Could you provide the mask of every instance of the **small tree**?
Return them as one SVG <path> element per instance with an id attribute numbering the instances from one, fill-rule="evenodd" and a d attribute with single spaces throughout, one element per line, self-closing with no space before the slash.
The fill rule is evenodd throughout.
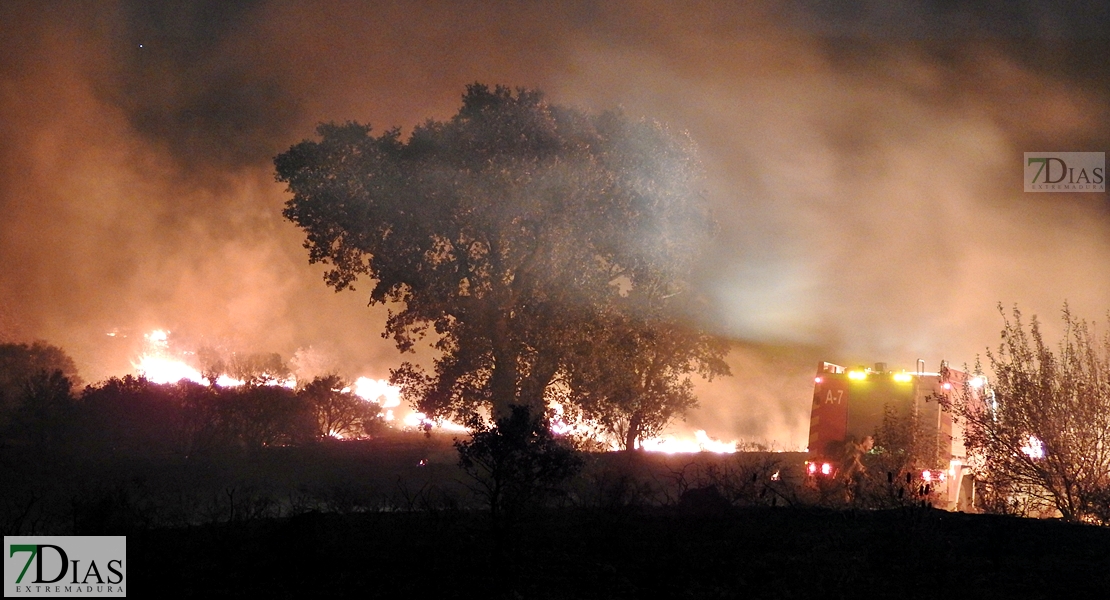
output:
<path id="1" fill-rule="evenodd" d="M 73 383 L 59 369 L 52 372 L 40 371 L 24 380 L 19 404 L 13 416 L 8 439 L 22 439 L 30 443 L 41 447 L 49 443 L 56 443 L 67 437 L 68 429 L 73 425 L 74 399 L 72 393 Z"/>
<path id="2" fill-rule="evenodd" d="M 1073 316 L 1065 303 L 1062 313 L 1064 336 L 1055 352 L 1044 343 L 1037 318 L 1032 319 L 1027 329 L 1016 306 L 1011 321 L 999 307 L 1003 317 L 1002 341 L 996 353 L 988 350 L 987 355 L 994 377 L 988 390 L 972 384 L 982 382 L 972 379 L 957 392 L 948 406 L 966 428 L 966 444 L 975 474 L 993 498 L 993 509 L 1012 512 L 1014 506 L 1029 505 L 1055 509 L 1066 520 L 1108 523 L 1106 502 L 1110 485 L 1110 334 L 1097 340 L 1086 322 Z"/>
<path id="3" fill-rule="evenodd" d="M 196 352 L 202 365 L 201 370 L 204 377 L 214 384 L 222 375 L 252 385 L 263 385 L 278 381 L 284 381 L 292 378 L 292 371 L 278 353 L 232 353 L 227 359 L 216 349 L 209 347 L 203 347 Z"/>
<path id="4" fill-rule="evenodd" d="M 857 505 L 875 508 L 915 505 L 927 500 L 936 492 L 936 484 L 922 481 L 920 475 L 923 470 L 936 470 L 947 466 L 942 459 L 944 443 L 950 440 L 933 424 L 922 418 L 916 406 L 910 405 L 901 410 L 896 406 L 887 403 L 883 408 L 883 420 L 874 433 L 857 442 L 850 441 L 845 444 L 841 476 L 845 481 L 850 499 Z"/>
<path id="5" fill-rule="evenodd" d="M 80 388 L 81 383 L 74 361 L 59 347 L 40 341 L 29 344 L 10 343 L 0 344 L 0 430 L 6 429 L 24 401 L 27 391 L 27 386 L 32 384 L 39 385 L 50 379 L 56 373 L 65 378 L 71 386 L 69 391 Z"/>
<path id="6" fill-rule="evenodd" d="M 939 431 L 935 424 L 923 419 L 915 407 L 905 411 L 899 411 L 896 406 L 885 405 L 882 424 L 876 430 L 873 439 L 874 454 L 886 457 L 880 464 L 890 470 L 919 472 L 926 469 L 934 470 L 947 467 L 947 457 L 942 460 L 943 448 L 950 438 Z"/>
<path id="7" fill-rule="evenodd" d="M 349 391 L 350 385 L 337 375 L 333 374 L 315 378 L 300 391 L 299 395 L 306 400 L 315 415 L 317 424 L 317 435 L 321 437 L 358 437 L 371 433 L 381 420 L 379 416 L 380 408 L 378 404 L 369 402 Z"/>
<path id="8" fill-rule="evenodd" d="M 218 403 L 221 421 L 229 435 L 246 449 L 255 450 L 265 446 L 294 444 L 313 437 L 314 427 L 311 409 L 294 391 L 281 386 L 251 384 L 230 388 L 219 388 Z"/>
<path id="9" fill-rule="evenodd" d="M 190 449 L 185 437 L 184 416 L 178 394 L 187 388 L 199 389 L 210 395 L 206 388 L 190 382 L 180 382 L 176 384 L 157 384 L 140 377 L 126 375 L 121 378 L 113 377 L 85 388 L 79 402 L 82 424 L 88 439 L 85 444 L 93 451 L 98 451 L 117 456 L 155 456 L 165 454 L 187 454 Z"/>
<path id="10" fill-rule="evenodd" d="M 659 435 L 667 425 L 698 404 L 690 375 L 697 374 L 711 381 L 716 376 L 731 374 L 724 358 L 729 349 L 723 341 L 668 317 L 663 310 L 655 310 L 651 316 L 644 316 L 645 310 L 624 306 L 601 314 L 579 330 L 575 352 L 564 368 L 569 391 L 568 398 L 589 421 L 596 423 L 626 450 L 634 450 L 642 440 Z"/>
<path id="11" fill-rule="evenodd" d="M 278 353 L 233 353 L 227 363 L 227 375 L 241 381 L 253 384 L 265 384 L 278 380 L 288 380 L 292 374 L 291 370 Z"/>
<path id="12" fill-rule="evenodd" d="M 527 406 L 514 405 L 511 416 L 498 420 L 492 428 L 482 419 L 475 417 L 468 424 L 473 432 L 471 440 L 454 442 L 459 455 L 459 465 L 473 481 L 472 489 L 488 504 L 493 518 L 511 517 L 528 504 L 547 498 L 556 491 L 558 486 L 580 469 L 582 462 L 566 441 L 552 433 L 547 419 L 533 417 Z"/>

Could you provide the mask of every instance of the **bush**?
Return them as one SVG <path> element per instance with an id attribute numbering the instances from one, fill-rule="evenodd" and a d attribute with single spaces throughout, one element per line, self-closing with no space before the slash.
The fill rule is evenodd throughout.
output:
<path id="1" fill-rule="evenodd" d="M 468 424 L 473 432 L 471 440 L 455 442 L 460 466 L 472 481 L 471 489 L 483 499 L 495 519 L 515 516 L 522 508 L 540 503 L 559 493 L 559 485 L 578 472 L 583 464 L 567 441 L 551 432 L 547 419 L 533 417 L 527 406 L 513 405 L 511 416 L 498 420 L 492 428 L 479 417 L 472 418 Z"/>

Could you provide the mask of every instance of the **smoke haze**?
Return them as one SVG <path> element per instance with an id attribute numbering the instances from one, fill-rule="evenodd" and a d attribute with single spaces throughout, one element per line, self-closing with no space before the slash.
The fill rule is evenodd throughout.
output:
<path id="1" fill-rule="evenodd" d="M 465 85 L 476 81 L 542 89 L 553 102 L 600 110 L 617 106 L 689 130 L 700 146 L 721 232 L 697 276 L 710 305 L 706 324 L 738 342 L 731 359 L 735 376 L 700 386 L 703 407 L 686 424 L 715 436 L 805 445 L 812 373 L 817 360 L 911 368 L 915 359 L 969 361 L 998 339 L 997 303 L 1016 304 L 1052 325 L 1065 299 L 1077 314 L 1098 320 L 1110 306 L 1110 207 L 1105 194 L 1024 194 L 1020 178 L 1023 151 L 1106 151 L 1110 110 L 1106 70 L 1108 9 L 1086 3 L 985 3 L 971 9 L 944 2 L 865 2 L 843 10 L 815 0 L 777 3 L 620 3 L 314 3 L 246 2 L 2 3 L 0 12 L 0 340 L 46 339 L 73 354 L 86 381 L 126 372 L 144 330 L 168 328 L 181 344 L 280 353 L 288 359 L 303 347 L 323 348 L 352 374 L 382 377 L 401 359 L 380 333 L 385 310 L 367 308 L 365 292 L 335 294 L 321 283 L 322 267 L 308 265 L 299 232 L 279 216 L 286 194 L 273 180 L 271 158 L 327 121 L 359 120 L 381 130 L 454 115 Z"/>

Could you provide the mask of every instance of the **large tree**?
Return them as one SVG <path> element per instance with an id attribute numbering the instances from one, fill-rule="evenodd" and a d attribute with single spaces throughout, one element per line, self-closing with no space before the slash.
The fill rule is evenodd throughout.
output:
<path id="1" fill-rule="evenodd" d="M 713 225 L 700 184 L 701 171 L 690 139 L 651 120 L 629 118 L 617 111 L 594 114 L 547 103 L 539 92 L 469 85 L 458 113 L 448 121 L 426 121 L 405 141 L 397 128 L 373 136 L 369 126 L 356 123 L 319 125 L 319 141 L 303 141 L 275 158 L 277 177 L 292 193 L 283 215 L 305 230 L 310 262 L 330 264 L 324 280 L 337 290 L 351 289 L 362 275 L 373 280 L 369 301 L 392 306 L 384 334 L 406 352 L 431 328 L 439 354 L 431 374 L 407 363 L 393 375 L 420 408 L 433 416 L 466 415 L 484 404 L 499 418 L 511 417 L 513 405 L 527 406 L 533 415 L 541 414 L 546 390 L 572 354 L 576 331 L 616 299 L 631 292 L 661 299 L 686 292 L 692 263 Z"/>

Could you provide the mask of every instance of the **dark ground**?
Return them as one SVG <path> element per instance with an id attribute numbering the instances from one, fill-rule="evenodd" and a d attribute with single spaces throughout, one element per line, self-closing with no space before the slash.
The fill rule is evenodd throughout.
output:
<path id="1" fill-rule="evenodd" d="M 962 600 L 993 598 L 1110 598 L 1110 529 L 1047 520 L 953 513 L 913 506 L 881 510 L 834 510 L 835 496 L 817 497 L 797 479 L 804 457 L 799 454 L 675 455 L 612 453 L 586 455 L 586 466 L 556 505 L 495 527 L 458 468 L 450 437 L 397 434 L 363 442 L 323 444 L 203 457 L 93 456 L 78 453 L 47 455 L 10 447 L 0 452 L 0 528 L 6 534 L 127 535 L 129 596 L 146 597 L 579 598 L 923 598 Z M 681 492 L 702 490 L 711 483 L 724 493 L 689 503 Z"/>
<path id="2" fill-rule="evenodd" d="M 849 513 L 817 509 L 766 507 L 734 510 L 712 516 L 657 509 L 622 514 L 599 510 L 555 511 L 525 519 L 511 527 L 493 528 L 487 517 L 467 511 L 437 511 L 417 513 L 305 514 L 290 518 L 185 529 L 151 531 L 128 537 L 130 591 L 138 598 L 153 593 L 190 597 L 253 596 L 272 598 L 329 597 L 516 598 L 1100 598 L 1110 597 L 1110 530 L 1050 521 L 952 513 L 927 508 Z"/>

